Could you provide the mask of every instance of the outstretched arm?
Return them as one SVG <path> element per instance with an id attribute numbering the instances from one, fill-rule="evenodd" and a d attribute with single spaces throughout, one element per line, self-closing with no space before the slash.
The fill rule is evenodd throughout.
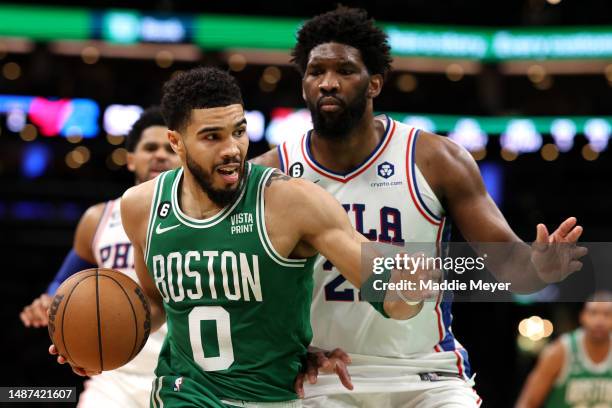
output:
<path id="1" fill-rule="evenodd" d="M 280 168 L 280 162 L 278 152 L 278 148 L 274 147 L 265 153 L 250 160 L 248 160 L 252 163 L 268 167 Z"/>
<path id="2" fill-rule="evenodd" d="M 548 283 L 560 280 L 570 273 L 580 269 L 582 265 L 578 260 L 587 250 L 578 250 L 570 254 L 565 263 L 550 262 L 554 257 L 550 253 L 555 249 L 553 243 L 575 244 L 582 233 L 582 229 L 573 217 L 567 219 L 550 236 L 544 224 L 537 225 L 536 245 L 532 247 L 526 244 L 515 234 L 486 190 L 477 165 L 471 155 L 463 148 L 449 139 L 421 131 L 417 144 L 417 163 L 466 240 L 471 243 L 510 243 L 499 256 L 489 256 L 489 260 L 498 259 L 508 259 L 498 265 L 491 263 L 487 265 L 497 279 L 512 283 L 512 288 L 518 292 L 532 292 L 541 288 Z"/>
<path id="3" fill-rule="evenodd" d="M 266 191 L 266 222 L 269 227 L 277 222 L 269 222 L 268 217 L 274 217 L 274 220 L 291 220 L 291 226 L 283 228 L 286 234 L 295 234 L 294 241 L 299 243 L 292 252 L 292 256 L 301 257 L 312 256 L 318 252 L 335 265 L 343 276 L 357 288 L 361 288 L 363 284 L 370 276 L 372 271 L 362 270 L 362 244 L 370 242 L 366 238 L 357 232 L 352 226 L 344 209 L 329 193 L 315 184 L 302 179 L 294 179 L 275 171 L 270 177 Z M 411 305 L 394 298 L 385 299 L 381 308 L 380 302 L 375 302 L 379 311 L 394 319 L 409 319 L 421 311 L 422 303 Z"/>

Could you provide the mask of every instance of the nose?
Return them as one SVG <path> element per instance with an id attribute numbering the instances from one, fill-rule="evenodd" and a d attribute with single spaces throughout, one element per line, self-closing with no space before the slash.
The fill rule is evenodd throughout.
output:
<path id="1" fill-rule="evenodd" d="M 154 158 L 161 161 L 166 160 L 169 158 L 169 154 L 165 147 L 163 146 L 161 146 L 154 151 Z"/>
<path id="2" fill-rule="evenodd" d="M 323 76 L 322 80 L 319 84 L 319 90 L 325 93 L 333 93 L 338 91 L 340 85 L 337 77 L 332 71 L 327 71 Z"/>
<path id="3" fill-rule="evenodd" d="M 231 159 L 231 158 L 240 157 L 240 151 L 238 141 L 233 137 L 231 137 L 227 139 L 227 142 L 222 146 L 221 155 L 224 160 Z"/>

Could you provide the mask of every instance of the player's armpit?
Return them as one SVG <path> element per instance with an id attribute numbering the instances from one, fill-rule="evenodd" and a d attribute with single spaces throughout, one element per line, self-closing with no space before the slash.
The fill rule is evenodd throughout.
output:
<path id="1" fill-rule="evenodd" d="M 515 408 L 536 408 L 541 407 L 552 389 L 554 383 L 560 374 L 566 358 L 564 348 L 562 342 L 558 340 L 544 349 L 541 354 L 535 367 L 527 379 L 515 406 Z"/>

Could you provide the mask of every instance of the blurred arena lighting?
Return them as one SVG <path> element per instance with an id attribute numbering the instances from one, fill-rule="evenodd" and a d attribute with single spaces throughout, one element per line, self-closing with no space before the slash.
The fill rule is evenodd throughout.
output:
<path id="1" fill-rule="evenodd" d="M 537 65 L 532 65 L 528 68 L 527 73 L 527 75 L 530 81 L 534 83 L 538 83 L 543 81 L 546 77 L 546 70 L 540 65 L 535 64 Z"/>
<path id="2" fill-rule="evenodd" d="M 484 149 L 475 150 L 470 152 L 475 160 L 478 161 L 484 160 L 486 158 L 487 152 L 486 148 L 482 148 Z"/>
<path id="3" fill-rule="evenodd" d="M 556 5 L 560 3 L 562 1 L 560 0 L 547 0 L 548 3 L 552 5 Z"/>
<path id="4" fill-rule="evenodd" d="M 97 103 L 90 99 L 50 99 L 34 96 L 8 95 L 0 95 L 0 112 L 10 112 L 7 121 L 7 126 L 11 131 L 19 132 L 25 124 L 25 118 L 22 114 L 27 113 L 31 122 L 38 127 L 39 132 L 44 136 L 68 136 L 74 134 L 78 134 L 84 137 L 96 137 L 99 129 L 98 124 L 99 108 Z M 18 123 L 9 124 L 11 113 L 20 110 Z"/>
<path id="5" fill-rule="evenodd" d="M 416 77 L 411 74 L 405 73 L 398 76 L 396 82 L 397 87 L 400 91 L 408 93 L 414 91 L 418 85 Z"/>
<path id="6" fill-rule="evenodd" d="M 422 130 L 435 133 L 437 130 L 436 126 L 433 120 L 425 116 L 414 116 L 410 115 L 403 118 L 402 122 L 407 124 L 418 129 L 422 129 Z"/>
<path id="7" fill-rule="evenodd" d="M 552 123 L 550 132 L 555 141 L 558 148 L 561 152 L 566 152 L 572 149 L 574 143 L 574 139 L 576 134 L 576 126 L 574 122 L 568 119 L 555 119 Z"/>
<path id="8" fill-rule="evenodd" d="M 168 68 L 173 65 L 174 60 L 174 56 L 171 51 L 165 50 L 161 50 L 156 54 L 155 58 L 156 64 L 161 68 Z"/>
<path id="9" fill-rule="evenodd" d="M 262 140 L 264 136 L 265 128 L 265 118 L 262 112 L 255 110 L 245 111 L 245 115 L 247 122 L 247 130 L 248 136 L 250 141 L 254 142 L 258 142 Z"/>
<path id="10" fill-rule="evenodd" d="M 72 169 L 76 169 L 80 167 L 81 163 L 78 162 L 75 157 L 74 150 L 72 150 L 66 154 L 65 158 L 65 162 L 68 167 Z"/>
<path id="11" fill-rule="evenodd" d="M 124 148 L 117 148 L 112 152 L 111 157 L 112 162 L 118 166 L 123 166 L 126 164 L 127 160 L 127 150 Z"/>
<path id="12" fill-rule="evenodd" d="M 35 126 L 31 124 L 26 124 L 20 132 L 20 136 L 23 141 L 29 142 L 35 140 L 38 134 L 38 132 Z"/>
<path id="13" fill-rule="evenodd" d="M 81 164 L 81 165 L 85 163 L 89 160 L 91 156 L 90 151 L 87 147 L 83 146 L 79 146 L 74 149 L 74 157 L 75 161 Z"/>
<path id="14" fill-rule="evenodd" d="M 479 163 L 479 166 L 482 178 L 489 194 L 498 206 L 502 205 L 504 190 L 503 176 L 504 174 L 503 164 L 489 161 Z"/>
<path id="15" fill-rule="evenodd" d="M 280 80 L 282 75 L 280 70 L 278 67 L 274 66 L 269 66 L 264 69 L 262 76 L 263 80 L 271 84 L 275 84 Z"/>
<path id="16" fill-rule="evenodd" d="M 536 89 L 543 90 L 547 90 L 551 88 L 553 86 L 554 82 L 553 77 L 549 75 L 547 75 L 543 80 L 539 82 L 533 83 L 533 85 Z"/>
<path id="17" fill-rule="evenodd" d="M 518 154 L 516 152 L 502 148 L 500 154 L 503 160 L 504 159 L 506 161 L 514 161 L 518 156 Z"/>
<path id="18" fill-rule="evenodd" d="M 271 119 L 265 132 L 265 137 L 269 144 L 274 146 L 279 145 L 289 138 L 289 135 L 301 135 L 312 128 L 312 123 L 310 113 L 307 109 L 300 109 L 296 110 L 292 108 L 274 108 L 271 113 Z"/>
<path id="19" fill-rule="evenodd" d="M 24 177 L 29 179 L 36 178 L 44 174 L 51 159 L 52 154 L 49 147 L 42 143 L 34 143 L 27 146 L 23 151 L 23 157 L 21 163 L 21 172 Z"/>
<path id="20" fill-rule="evenodd" d="M 107 134 L 106 137 L 107 142 L 112 145 L 120 145 L 125 142 L 125 137 L 123 136 L 116 136 L 111 134 Z"/>
<path id="21" fill-rule="evenodd" d="M 447 66 L 446 71 L 446 75 L 449 80 L 455 82 L 459 81 L 463 78 L 464 74 L 464 71 L 462 66 L 458 64 L 454 63 Z"/>
<path id="22" fill-rule="evenodd" d="M 50 42 L 48 47 L 51 52 L 58 55 L 75 56 L 81 56 L 84 49 L 90 47 L 95 47 L 99 52 L 99 57 L 131 59 L 156 59 L 159 53 L 163 51 L 171 53 L 173 62 L 177 61 L 188 62 L 195 62 L 200 61 L 202 53 L 195 45 L 185 44 L 161 44 L 147 43 L 130 45 L 109 43 L 102 41 L 93 40 L 89 41 L 61 41 L 56 41 Z"/>
<path id="23" fill-rule="evenodd" d="M 599 154 L 597 151 L 593 150 L 590 144 L 585 144 L 587 145 L 584 145 L 581 152 L 584 159 L 588 161 L 592 161 L 596 160 L 599 156 Z"/>
<path id="24" fill-rule="evenodd" d="M 122 136 L 127 135 L 135 121 L 139 118 L 143 111 L 143 107 L 136 105 L 124 105 L 114 104 L 109 106 L 104 110 L 103 117 L 103 127 L 105 132 L 109 135 Z"/>
<path id="25" fill-rule="evenodd" d="M 559 155 L 559 151 L 556 145 L 554 144 L 549 143 L 544 145 L 540 151 L 542 158 L 547 161 L 553 161 L 557 159 Z"/>
<path id="26" fill-rule="evenodd" d="M 242 71 L 246 67 L 247 63 L 245 56 L 239 53 L 235 53 L 230 55 L 227 61 L 229 67 L 231 71 L 238 72 Z"/>
<path id="27" fill-rule="evenodd" d="M 81 52 L 81 57 L 84 63 L 89 64 L 89 65 L 94 64 L 99 60 L 100 54 L 99 50 L 96 47 L 92 46 L 88 46 L 84 48 L 83 48 Z"/>
<path id="28" fill-rule="evenodd" d="M 484 150 L 488 141 L 488 135 L 482 131 L 479 124 L 475 119 L 465 118 L 459 120 L 453 130 L 447 136 L 471 152 Z"/>
<path id="29" fill-rule="evenodd" d="M 526 337 L 533 341 L 537 341 L 543 338 L 550 337 L 553 332 L 554 328 L 552 323 L 548 319 L 543 319 L 539 316 L 531 316 L 530 318 L 524 319 L 519 323 L 518 330 L 521 336 Z"/>
<path id="30" fill-rule="evenodd" d="M 264 75 L 263 74 L 260 78 L 259 83 L 259 87 L 261 91 L 266 92 L 271 92 L 275 90 L 277 85 L 275 82 L 273 83 L 267 81 Z"/>
<path id="31" fill-rule="evenodd" d="M 596 152 L 600 152 L 606 149 L 610 136 L 611 131 L 611 127 L 610 123 L 602 119 L 597 118 L 593 118 L 588 120 L 585 124 L 584 132 L 589 142 L 590 147 Z"/>
<path id="32" fill-rule="evenodd" d="M 21 75 L 21 68 L 17 63 L 13 62 L 8 62 L 3 65 L 2 72 L 4 77 L 8 80 L 14 80 L 18 79 Z"/>
<path id="33" fill-rule="evenodd" d="M 83 139 L 83 137 L 79 135 L 69 135 L 71 136 L 67 136 L 66 139 L 69 143 L 75 144 L 80 143 Z"/>
<path id="34" fill-rule="evenodd" d="M 501 146 L 506 150 L 517 153 L 534 152 L 540 148 L 542 144 L 542 135 L 537 131 L 533 122 L 526 119 L 513 119 L 508 124 L 506 131 L 501 134 L 500 141 Z"/>
<path id="35" fill-rule="evenodd" d="M 12 132 L 17 133 L 21 131 L 24 127 L 26 123 L 26 116 L 23 110 L 19 109 L 11 109 L 8 113 L 6 120 L 6 125 L 8 129 Z"/>
<path id="36" fill-rule="evenodd" d="M 547 343 L 545 338 L 535 341 L 527 337 L 521 335 L 517 335 L 517 345 L 520 350 L 531 355 L 536 355 L 540 353 Z"/>

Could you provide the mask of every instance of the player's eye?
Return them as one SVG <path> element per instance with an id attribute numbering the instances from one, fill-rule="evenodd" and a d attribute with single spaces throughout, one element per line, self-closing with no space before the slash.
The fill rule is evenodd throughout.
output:
<path id="1" fill-rule="evenodd" d="M 246 132 L 246 128 L 240 128 L 242 129 L 238 129 L 234 132 L 234 136 L 237 137 L 242 137 Z"/>

